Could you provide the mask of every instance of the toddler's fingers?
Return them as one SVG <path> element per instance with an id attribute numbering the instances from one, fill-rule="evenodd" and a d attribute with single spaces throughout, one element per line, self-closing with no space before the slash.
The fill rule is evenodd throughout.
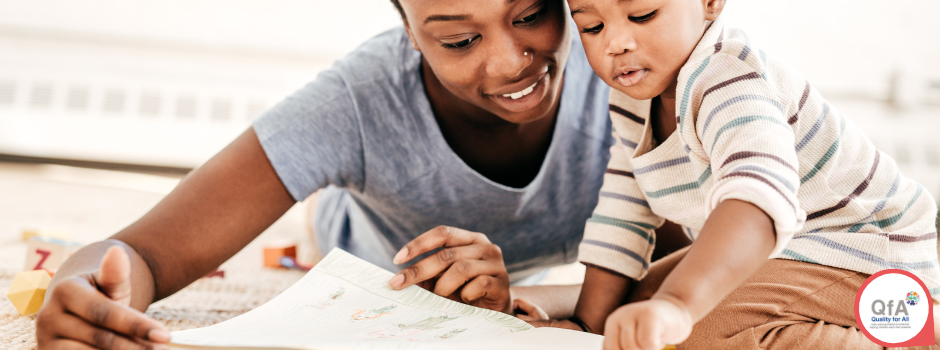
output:
<path id="1" fill-rule="evenodd" d="M 659 350 L 663 348 L 665 344 L 662 340 L 662 336 L 665 330 L 663 328 L 660 320 L 656 319 L 656 316 L 650 314 L 650 317 L 644 319 L 644 322 L 637 322 L 635 325 L 636 332 L 635 333 L 634 340 L 638 349 L 649 350 Z"/>
<path id="2" fill-rule="evenodd" d="M 619 323 L 615 313 L 608 317 L 605 323 L 604 335 L 603 348 L 605 350 L 620 350 L 621 337 Z"/>

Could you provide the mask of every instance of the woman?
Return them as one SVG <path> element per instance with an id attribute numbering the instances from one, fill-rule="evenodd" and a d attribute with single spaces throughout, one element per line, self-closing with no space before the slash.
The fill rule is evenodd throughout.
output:
<path id="1" fill-rule="evenodd" d="M 493 0 L 469 1 L 405 0 L 394 3 L 400 11 L 405 25 L 375 37 L 319 75 L 317 79 L 272 109 L 225 149 L 182 181 L 176 189 L 146 215 L 108 240 L 85 247 L 58 270 L 37 320 L 37 336 L 41 348 L 113 348 L 169 341 L 164 327 L 138 311 L 198 279 L 239 251 L 294 204 L 324 186 L 316 219 L 318 243 L 325 251 L 337 245 L 369 261 L 390 269 L 440 247 L 447 247 L 405 269 L 389 282 L 396 289 L 419 283 L 439 294 L 474 305 L 512 312 L 508 284 L 547 267 L 575 260 L 584 224 L 595 205 L 611 145 L 606 86 L 592 73 L 579 43 L 573 44 L 562 0 Z M 561 309 L 571 310 L 579 289 L 570 287 L 561 293 L 542 293 L 568 302 Z M 525 297 L 547 307 L 554 303 L 533 294 Z"/>

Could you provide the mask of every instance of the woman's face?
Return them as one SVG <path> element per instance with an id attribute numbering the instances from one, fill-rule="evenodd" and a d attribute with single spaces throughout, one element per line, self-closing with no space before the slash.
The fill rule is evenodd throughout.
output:
<path id="1" fill-rule="evenodd" d="M 406 27 L 415 49 L 421 51 L 437 80 L 454 96 L 512 123 L 525 124 L 548 115 L 559 102 L 564 68 L 570 48 L 570 40 L 563 0 L 400 0 L 406 19 Z"/>

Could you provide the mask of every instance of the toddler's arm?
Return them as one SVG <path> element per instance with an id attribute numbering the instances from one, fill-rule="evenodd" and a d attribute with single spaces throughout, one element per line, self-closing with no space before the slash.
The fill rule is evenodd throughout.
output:
<path id="1" fill-rule="evenodd" d="M 649 348 L 661 348 L 666 343 L 679 343 L 689 336 L 693 323 L 701 319 L 717 305 L 721 300 L 758 270 L 774 248 L 776 237 L 771 219 L 762 210 L 750 203 L 732 199 L 721 202 L 710 215 L 702 231 L 690 250 L 665 280 L 659 290 L 650 300 L 626 305 L 615 312 L 607 319 L 605 330 L 605 348 L 616 349 Z"/>

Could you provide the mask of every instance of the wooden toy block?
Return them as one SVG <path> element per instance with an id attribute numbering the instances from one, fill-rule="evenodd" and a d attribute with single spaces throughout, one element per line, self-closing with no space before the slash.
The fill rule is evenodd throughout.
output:
<path id="1" fill-rule="evenodd" d="M 224 278 L 225 276 L 225 271 L 218 268 L 203 277 L 204 278 L 211 278 L 215 277 Z"/>
<path id="2" fill-rule="evenodd" d="M 38 271 L 24 271 L 17 274 L 7 294 L 8 299 L 10 300 L 21 316 L 31 315 L 37 312 L 42 304 L 45 292 L 51 280 L 49 274 L 45 271 L 40 270 Z"/>
<path id="3" fill-rule="evenodd" d="M 27 242 L 33 237 L 44 237 L 55 238 L 60 240 L 67 241 L 71 239 L 71 233 L 67 231 L 61 230 L 50 230 L 46 229 L 42 230 L 29 228 L 31 229 L 23 229 L 21 238 L 23 242 Z"/>
<path id="4" fill-rule="evenodd" d="M 80 243 L 72 241 L 66 241 L 54 238 L 38 236 L 33 236 L 27 243 L 27 255 L 24 270 L 44 270 L 54 271 L 58 269 L 65 260 L 83 246 Z"/>
<path id="5" fill-rule="evenodd" d="M 264 267 L 268 267 L 275 268 L 282 267 L 280 258 L 286 256 L 296 259 L 297 244 L 290 242 L 278 242 L 276 243 L 269 243 L 264 246 Z"/>

